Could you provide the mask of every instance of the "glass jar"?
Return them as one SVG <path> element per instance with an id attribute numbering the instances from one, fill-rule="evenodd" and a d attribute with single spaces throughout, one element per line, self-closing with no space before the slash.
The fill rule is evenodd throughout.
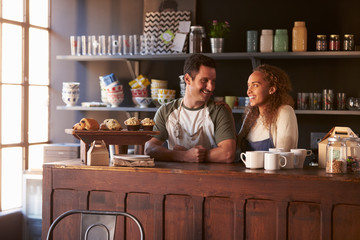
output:
<path id="1" fill-rule="evenodd" d="M 294 24 L 294 26 L 292 32 L 292 51 L 295 52 L 302 52 L 307 51 L 307 29 L 305 25 L 305 22 L 301 21 L 296 21 Z"/>
<path id="2" fill-rule="evenodd" d="M 350 138 L 345 138 L 344 140 L 346 144 L 346 153 L 347 171 L 348 173 L 355 172 L 360 172 L 360 139 L 356 137 L 348 137 Z"/>
<path id="3" fill-rule="evenodd" d="M 350 34 L 346 34 L 344 35 L 343 46 L 343 50 L 346 51 L 354 51 L 355 49 L 354 35 Z"/>
<path id="4" fill-rule="evenodd" d="M 287 29 L 277 29 L 275 30 L 274 43 L 274 52 L 287 52 L 288 50 L 288 34 Z"/>
<path id="5" fill-rule="evenodd" d="M 257 52 L 258 50 L 258 32 L 254 30 L 250 30 L 248 31 L 247 32 L 247 52 Z"/>
<path id="6" fill-rule="evenodd" d="M 335 34 L 331 34 L 333 35 L 330 35 L 329 46 L 329 50 L 332 51 L 339 51 L 340 49 L 340 36 Z"/>
<path id="7" fill-rule="evenodd" d="M 328 143 L 326 149 L 326 173 L 346 173 L 347 168 L 346 159 L 346 145 L 344 139 L 339 137 L 330 137 L 332 138 L 328 138 Z"/>
<path id="8" fill-rule="evenodd" d="M 273 52 L 273 30 L 269 29 L 264 29 L 261 31 L 260 42 L 260 52 Z"/>
<path id="9" fill-rule="evenodd" d="M 204 28 L 201 26 L 191 26 L 190 29 L 189 48 L 189 53 L 202 53 L 203 51 L 203 39 L 205 34 L 204 32 Z"/>
<path id="10" fill-rule="evenodd" d="M 327 51 L 327 42 L 326 35 L 317 35 L 316 44 L 316 50 L 319 51 Z"/>

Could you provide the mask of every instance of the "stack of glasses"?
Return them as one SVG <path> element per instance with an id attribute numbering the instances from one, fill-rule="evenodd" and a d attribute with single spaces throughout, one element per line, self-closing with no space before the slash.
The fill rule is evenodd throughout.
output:
<path id="1" fill-rule="evenodd" d="M 149 54 L 154 54 L 154 45 L 155 39 L 153 35 L 112 35 L 107 37 L 107 40 L 105 35 L 95 36 L 96 35 L 88 36 L 82 35 L 84 36 L 70 36 L 71 54 L 72 55 L 94 56 L 97 55 L 103 56 L 108 55 L 136 55 L 140 54 L 144 55 Z"/>

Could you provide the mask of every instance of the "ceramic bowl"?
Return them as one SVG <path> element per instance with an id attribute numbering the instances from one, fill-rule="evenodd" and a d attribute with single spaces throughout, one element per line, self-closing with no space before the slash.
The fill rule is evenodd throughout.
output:
<path id="1" fill-rule="evenodd" d="M 152 98 L 148 97 L 136 97 L 135 99 L 138 105 L 140 105 L 140 108 L 145 108 L 149 106 L 152 101 Z"/>
<path id="2" fill-rule="evenodd" d="M 138 97 L 146 97 L 148 96 L 148 92 L 146 87 L 142 88 L 131 89 L 132 96 L 133 98 Z"/>
<path id="3" fill-rule="evenodd" d="M 75 106 L 78 101 L 80 95 L 78 94 L 62 94 L 62 99 L 65 104 L 69 107 L 70 106 Z"/>
<path id="4" fill-rule="evenodd" d="M 122 85 L 117 82 L 114 82 L 112 83 L 106 87 L 107 92 L 123 92 L 123 85 Z"/>
<path id="5" fill-rule="evenodd" d="M 176 90 L 170 89 L 158 89 L 158 95 L 161 95 L 159 94 L 164 95 L 175 96 L 176 92 Z"/>
<path id="6" fill-rule="evenodd" d="M 173 99 L 172 97 L 172 99 L 162 98 L 158 98 L 158 103 L 161 105 L 171 102 Z"/>
<path id="7" fill-rule="evenodd" d="M 108 91 L 107 96 L 107 100 L 110 105 L 111 103 L 111 107 L 117 107 L 123 102 L 124 98 L 124 94 L 121 92 L 113 93 L 109 93 Z"/>
<path id="8" fill-rule="evenodd" d="M 168 81 L 155 79 L 151 79 L 151 88 L 157 89 L 162 88 L 167 88 L 168 84 Z"/>
<path id="9" fill-rule="evenodd" d="M 63 82 L 63 88 L 72 89 L 79 89 L 80 85 L 80 83 L 78 82 Z"/>

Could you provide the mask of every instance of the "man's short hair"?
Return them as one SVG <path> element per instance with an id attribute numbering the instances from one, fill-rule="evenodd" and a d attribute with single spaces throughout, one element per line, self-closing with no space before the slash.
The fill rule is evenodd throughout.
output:
<path id="1" fill-rule="evenodd" d="M 205 56 L 206 55 L 195 53 L 197 54 L 193 54 L 185 60 L 183 72 L 184 72 L 184 76 L 186 74 L 188 74 L 194 79 L 197 74 L 199 71 L 201 65 L 215 69 L 216 67 L 215 61 L 211 57 Z"/>

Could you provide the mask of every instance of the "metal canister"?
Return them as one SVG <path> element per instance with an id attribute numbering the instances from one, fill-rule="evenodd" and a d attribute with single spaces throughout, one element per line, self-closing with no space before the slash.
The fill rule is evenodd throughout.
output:
<path id="1" fill-rule="evenodd" d="M 333 110 L 334 100 L 334 94 L 332 89 L 323 89 L 322 98 L 323 98 L 322 100 L 323 106 L 323 110 Z"/>
<path id="2" fill-rule="evenodd" d="M 330 51 L 339 51 L 340 49 L 340 36 L 335 34 L 331 34 L 333 35 L 330 35 L 329 48 Z"/>
<path id="3" fill-rule="evenodd" d="M 352 34 L 346 34 L 344 35 L 343 46 L 343 50 L 346 51 L 353 51 L 355 50 L 354 35 Z"/>
<path id="4" fill-rule="evenodd" d="M 203 51 L 203 40 L 205 35 L 204 28 L 201 26 L 191 26 L 190 28 L 191 32 L 190 30 L 189 50 L 189 53 L 202 53 Z"/>
<path id="5" fill-rule="evenodd" d="M 326 35 L 317 35 L 316 44 L 316 50 L 319 51 L 327 51 L 327 42 Z"/>

